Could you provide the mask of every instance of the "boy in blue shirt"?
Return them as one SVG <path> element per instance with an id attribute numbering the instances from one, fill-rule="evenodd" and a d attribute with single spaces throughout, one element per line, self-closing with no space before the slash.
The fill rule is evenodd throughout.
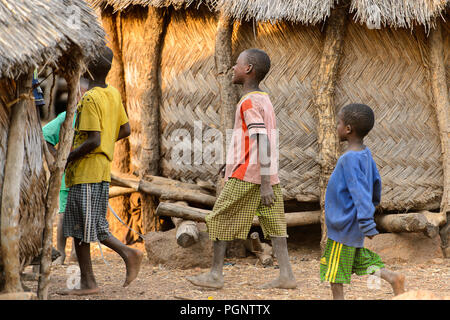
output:
<path id="1" fill-rule="evenodd" d="M 330 281 L 333 300 L 344 300 L 343 283 L 349 284 L 352 273 L 359 275 L 373 274 L 374 273 L 390 283 L 396 296 L 404 292 L 404 276 L 385 269 L 380 257 L 376 253 L 364 248 L 364 237 L 372 238 L 378 233 L 374 219 L 375 206 L 379 204 L 381 199 L 381 179 L 370 151 L 363 143 L 364 138 L 374 126 L 374 114 L 371 108 L 363 104 L 350 104 L 343 107 L 338 114 L 338 123 L 337 130 L 339 141 L 348 141 L 348 147 L 346 151 L 338 160 L 335 168 L 328 182 L 325 199 L 325 219 L 328 232 L 328 241 L 323 255 L 320 262 L 320 273 L 321 281 Z"/>

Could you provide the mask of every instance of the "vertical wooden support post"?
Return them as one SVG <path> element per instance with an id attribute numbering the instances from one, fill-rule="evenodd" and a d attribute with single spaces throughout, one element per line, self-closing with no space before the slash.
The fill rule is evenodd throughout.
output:
<path id="1" fill-rule="evenodd" d="M 61 185 L 61 180 L 72 144 L 74 133 L 72 126 L 77 103 L 77 99 L 79 84 L 81 73 L 81 62 L 74 64 L 74 70 L 64 72 L 68 88 L 68 96 L 66 118 L 62 125 L 56 162 L 50 177 L 46 200 L 45 224 L 43 234 L 43 245 L 40 266 L 40 273 L 38 285 L 38 299 L 43 300 L 47 300 L 48 296 L 48 289 L 51 264 L 52 239 L 53 231 L 53 218 L 57 212 L 59 205 L 59 193 Z"/>
<path id="2" fill-rule="evenodd" d="M 235 86 L 232 83 L 232 67 L 234 63 L 232 55 L 232 46 L 233 20 L 232 18 L 226 16 L 221 12 L 218 17 L 217 31 L 215 45 L 215 64 L 217 72 L 217 79 L 219 84 L 220 106 L 220 124 L 223 140 L 222 147 L 223 152 L 222 157 L 225 164 L 226 159 L 227 145 L 226 137 L 227 130 L 232 129 L 234 125 L 235 108 L 238 101 L 238 93 Z M 216 191 L 218 197 L 224 185 L 224 179 L 219 175 Z"/>
<path id="3" fill-rule="evenodd" d="M 324 207 L 326 187 L 330 176 L 335 166 L 339 152 L 339 143 L 336 131 L 336 113 L 334 101 L 334 93 L 345 32 L 346 26 L 348 6 L 342 4 L 339 8 L 333 9 L 327 23 L 323 49 L 315 91 L 315 98 L 314 102 L 318 113 L 318 148 L 320 171 L 319 181 L 320 193 L 320 203 L 322 212 L 320 218 L 322 229 L 321 246 L 322 250 L 326 247 L 327 233 L 325 221 L 325 211 Z"/>
<path id="4" fill-rule="evenodd" d="M 443 252 L 446 257 L 450 259 L 450 226 L 449 221 L 450 181 L 450 147 L 449 143 L 450 139 L 450 106 L 447 83 L 446 73 L 444 61 L 444 47 L 440 21 L 436 21 L 436 28 L 431 30 L 428 41 L 430 77 L 433 100 L 438 122 L 439 131 L 441 140 L 441 146 L 443 173 L 443 192 L 441 204 L 441 211 L 447 214 L 447 221 L 446 225 L 442 227 L 440 233 Z"/>
<path id="5" fill-rule="evenodd" d="M 121 15 L 123 38 L 123 59 L 126 83 L 127 102 L 132 130 L 130 138 L 130 149 L 136 153 L 132 154 L 131 165 L 133 171 L 138 171 L 140 178 L 147 174 L 154 175 L 159 175 L 160 149 L 160 114 L 159 109 L 161 97 L 160 80 L 161 53 L 167 24 L 167 9 L 154 8 L 150 6 L 145 9 L 140 7 L 132 8 Z M 155 215 L 157 201 L 154 197 L 141 193 L 141 202 L 142 225 L 144 233 L 159 229 L 159 220 Z"/>
<path id="6" fill-rule="evenodd" d="M 28 73 L 20 77 L 17 83 L 17 95 L 20 100 L 16 104 L 11 107 L 11 117 L 8 136 L 7 151 L 1 203 L 1 247 L 2 259 L 4 264 L 5 284 L 4 292 L 18 292 L 23 291 L 20 280 L 20 254 L 19 249 L 20 233 L 19 226 L 20 214 L 19 210 L 20 204 L 20 187 L 22 179 L 23 169 L 23 164 L 25 149 L 24 138 L 26 118 L 26 109 L 31 103 L 30 99 L 20 95 L 29 95 L 31 92 L 33 70 L 30 70 Z"/>

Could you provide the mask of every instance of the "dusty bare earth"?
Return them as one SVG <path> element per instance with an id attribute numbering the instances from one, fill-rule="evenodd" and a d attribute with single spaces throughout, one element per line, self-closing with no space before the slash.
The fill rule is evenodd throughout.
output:
<path id="1" fill-rule="evenodd" d="M 277 300 L 319 300 L 331 298 L 329 283 L 319 283 L 319 232 L 305 232 L 301 230 L 291 235 L 288 241 L 291 261 L 298 285 L 298 289 L 292 290 L 271 289 L 267 290 L 256 289 L 258 286 L 278 276 L 277 266 L 264 268 L 255 257 L 227 259 L 224 266 L 225 286 L 222 290 L 200 289 L 190 284 L 184 277 L 209 270 L 199 268 L 184 270 L 149 264 L 146 256 L 138 278 L 128 287 L 123 289 L 122 285 L 125 275 L 125 267 L 120 257 L 106 247 L 102 248 L 106 262 L 102 258 L 97 245 L 92 245 L 93 268 L 101 293 L 93 296 L 83 297 L 57 295 L 56 291 L 64 289 L 70 276 L 69 272 L 77 263 L 67 262 L 64 266 L 52 266 L 51 285 L 49 292 L 49 299 L 60 300 L 165 300 L 183 299 L 204 300 L 210 299 L 219 300 L 251 299 L 256 300 L 266 299 Z M 399 260 L 386 264 L 389 269 L 406 275 L 406 290 L 428 290 L 439 296 L 450 296 L 450 259 L 434 258 L 430 259 L 414 259 L 419 262 Z M 358 277 L 354 274 L 351 284 L 345 286 L 346 299 L 359 300 L 388 300 L 393 298 L 392 289 L 383 280 L 378 287 L 369 276 Z M 36 281 L 25 281 L 26 285 L 35 292 L 37 286 Z M 146 255 L 144 245 L 140 243 L 132 246 L 143 251 Z M 31 267 L 27 267 L 26 271 L 31 271 Z M 70 243 L 67 249 L 69 254 Z"/>

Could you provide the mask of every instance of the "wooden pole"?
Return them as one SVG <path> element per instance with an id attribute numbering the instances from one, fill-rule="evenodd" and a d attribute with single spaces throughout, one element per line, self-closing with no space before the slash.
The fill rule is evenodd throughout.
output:
<path id="1" fill-rule="evenodd" d="M 232 44 L 233 22 L 232 18 L 228 17 L 221 12 L 219 13 L 215 46 L 215 63 L 217 74 L 217 80 L 219 84 L 220 106 L 220 126 L 223 140 L 222 147 L 222 158 L 225 164 L 227 148 L 226 134 L 227 129 L 233 129 L 234 124 L 235 108 L 238 101 L 238 93 L 235 86 L 232 83 L 232 67 L 234 63 L 232 55 Z M 216 189 L 217 196 L 219 196 L 224 184 L 224 180 L 219 174 Z"/>
<path id="2" fill-rule="evenodd" d="M 409 232 L 407 233 L 413 232 L 417 233 L 418 232 L 422 233 L 430 238 L 434 238 L 438 233 L 439 229 L 438 225 L 431 223 L 427 218 L 427 216 L 421 213 L 408 213 L 404 214 L 379 214 L 375 215 L 375 220 L 378 230 L 384 232 L 398 233 Z"/>
<path id="3" fill-rule="evenodd" d="M 334 169 L 339 153 L 339 143 L 336 131 L 336 107 L 334 103 L 334 93 L 343 44 L 346 28 L 348 5 L 348 1 L 345 5 L 341 5 L 337 8 L 333 9 L 327 23 L 322 54 L 315 91 L 315 98 L 314 102 L 318 113 L 318 150 L 320 170 L 319 181 L 320 193 L 322 237 L 321 235 L 321 247 L 323 252 L 327 239 L 327 233 L 325 221 L 325 212 L 324 208 L 325 194 L 328 181 L 331 174 Z"/>
<path id="4" fill-rule="evenodd" d="M 441 22 L 439 18 L 436 22 L 436 28 L 431 30 L 428 41 L 429 59 L 430 63 L 429 68 L 433 100 L 438 122 L 438 126 L 441 140 L 441 146 L 443 173 L 443 192 L 441 204 L 441 211 L 447 214 L 447 224 L 442 228 L 440 232 L 442 248 L 445 256 L 450 259 L 450 216 L 449 218 L 450 185 L 450 106 L 445 65 L 444 60 L 444 49 L 441 27 Z"/>
<path id="5" fill-rule="evenodd" d="M 130 116 L 130 124 L 132 128 L 130 139 L 130 147 L 132 151 L 131 166 L 132 172 L 137 171 L 141 177 L 147 174 L 159 175 L 160 149 L 160 109 L 161 91 L 159 82 L 160 74 L 161 54 L 167 23 L 167 10 L 150 6 L 144 9 L 140 7 L 134 7 L 121 15 L 123 39 L 123 60 L 125 71 L 128 111 Z M 161 228 L 154 214 L 158 202 L 154 197 L 143 194 L 141 198 L 141 209 L 144 233 Z"/>
<path id="6" fill-rule="evenodd" d="M 24 137 L 26 118 L 26 109 L 30 106 L 31 102 L 30 98 L 24 97 L 11 107 L 11 117 L 8 136 L 7 149 L 1 206 L 1 217 L 0 221 L 1 225 L 1 248 L 2 260 L 4 265 L 5 285 L 4 291 L 8 293 L 23 291 L 20 280 L 20 254 L 19 250 L 20 232 L 19 228 L 20 212 L 20 187 L 22 179 L 23 169 L 23 163 L 25 151 Z M 17 86 L 17 94 L 18 96 L 31 94 L 31 90 L 33 70 L 30 71 L 18 79 Z"/>
<path id="7" fill-rule="evenodd" d="M 48 296 L 48 290 L 51 265 L 52 240 L 53 230 L 53 218 L 57 212 L 59 205 L 59 193 L 61 185 L 61 180 L 72 144 L 74 133 L 72 126 L 77 103 L 77 95 L 79 86 L 79 82 L 81 74 L 81 65 L 78 63 L 74 64 L 74 70 L 70 73 L 66 71 L 65 77 L 68 85 L 68 97 L 66 114 L 66 118 L 61 128 L 58 152 L 54 169 L 50 177 L 46 200 L 45 224 L 43 234 L 43 246 L 40 267 L 40 273 L 38 285 L 38 298 L 41 300 L 47 300 Z"/>
<path id="8" fill-rule="evenodd" d="M 190 220 L 198 222 L 205 222 L 205 216 L 212 211 L 208 210 L 202 209 L 186 206 L 183 206 L 172 203 L 160 203 L 156 211 L 156 215 L 161 216 L 167 216 L 181 218 L 186 220 Z M 316 224 L 320 223 L 320 211 L 307 211 L 303 212 L 296 212 L 286 213 L 286 223 L 288 227 Z M 259 219 L 255 216 L 252 222 L 252 226 L 260 226 Z"/>

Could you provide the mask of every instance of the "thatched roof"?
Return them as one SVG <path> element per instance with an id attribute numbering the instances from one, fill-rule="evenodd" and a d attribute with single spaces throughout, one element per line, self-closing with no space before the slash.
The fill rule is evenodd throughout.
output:
<path id="1" fill-rule="evenodd" d="M 99 48 L 104 45 L 104 31 L 97 21 L 93 10 L 82 0 L 0 0 L 0 77 L 15 77 L 23 71 L 33 67 L 47 63 L 55 63 L 68 49 L 73 44 L 77 45 L 85 58 L 95 56 Z"/>
<path id="2" fill-rule="evenodd" d="M 195 5 L 206 4 L 211 10 L 222 11 L 226 14 L 238 20 L 247 20 L 254 19 L 259 22 L 282 20 L 307 24 L 314 24 L 322 21 L 328 17 L 332 8 L 342 4 L 343 0 L 214 0 L 87 0 L 95 7 L 111 6 L 117 11 L 121 11 L 132 5 L 163 7 L 172 5 L 176 8 L 180 8 Z M 350 12 L 355 12 L 355 20 L 366 24 L 371 27 L 379 27 L 383 26 L 412 28 L 415 23 L 429 28 L 433 24 L 433 20 L 441 14 L 450 0 L 351 0 Z"/>

